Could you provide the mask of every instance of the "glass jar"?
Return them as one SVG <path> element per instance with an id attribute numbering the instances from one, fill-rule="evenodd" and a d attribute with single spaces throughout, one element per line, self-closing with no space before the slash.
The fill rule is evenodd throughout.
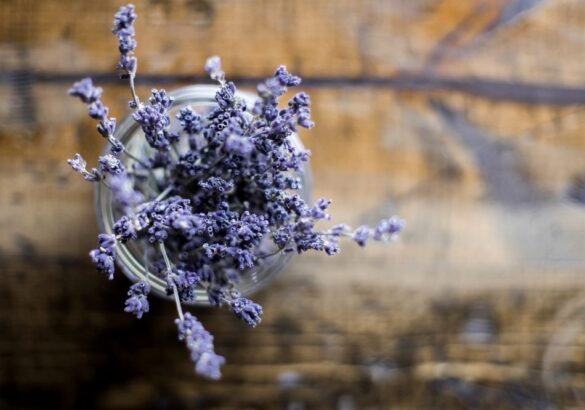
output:
<path id="1" fill-rule="evenodd" d="M 150 284 L 154 294 L 168 298 L 165 290 L 166 282 L 154 273 L 145 256 L 149 252 L 156 252 L 151 244 L 144 240 L 142 241 L 131 241 L 126 244 L 119 244 L 117 263 L 121 271 L 133 282 L 147 280 Z M 263 287 L 287 266 L 292 259 L 293 253 L 281 252 L 262 260 L 261 264 L 243 273 L 240 281 L 237 286 L 242 295 L 249 295 Z M 214 97 L 219 87 L 206 85 L 196 85 L 179 89 L 169 93 L 175 100 L 169 112 L 173 124 L 177 121 L 175 116 L 183 106 L 189 105 L 202 116 L 217 104 Z M 148 144 L 140 127 L 129 115 L 119 124 L 115 135 L 125 146 L 128 152 L 138 159 L 142 159 L 152 152 L 152 148 Z M 97 221 L 101 232 L 110 233 L 116 220 L 122 216 L 113 205 L 110 190 L 102 184 L 97 184 L 95 193 Z M 307 203 L 311 201 L 312 186 L 310 168 L 306 161 L 297 176 L 301 181 L 301 188 L 298 193 Z M 200 305 L 209 305 L 206 292 L 202 289 L 197 289 L 195 301 L 191 304 Z M 252 107 L 257 96 L 246 92 L 238 92 L 238 96 L 245 101 L 248 107 Z M 292 144 L 299 149 L 305 149 L 297 134 L 293 134 L 289 137 Z M 135 160 L 124 154 L 123 161 L 127 169 L 131 169 Z M 261 248 L 272 242 L 266 237 Z M 108 152 L 110 147 L 105 147 Z"/>

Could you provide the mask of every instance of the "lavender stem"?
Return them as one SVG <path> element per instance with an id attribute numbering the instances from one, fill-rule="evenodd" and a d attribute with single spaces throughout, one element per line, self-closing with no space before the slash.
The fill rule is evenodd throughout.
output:
<path id="1" fill-rule="evenodd" d="M 159 247 L 164 259 L 167 270 L 167 274 L 170 274 L 172 271 L 172 267 L 165 247 L 163 242 L 159 242 Z M 179 316 L 180 320 L 184 320 L 184 317 L 181 305 L 177 288 L 175 284 L 173 284 L 173 290 L 174 298 Z"/>

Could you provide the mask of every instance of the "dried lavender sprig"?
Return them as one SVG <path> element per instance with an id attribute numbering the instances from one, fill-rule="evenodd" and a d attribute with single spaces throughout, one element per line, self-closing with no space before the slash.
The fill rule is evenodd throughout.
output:
<path id="1" fill-rule="evenodd" d="M 184 340 L 188 348 L 191 352 L 191 359 L 195 365 L 195 371 L 202 376 L 216 380 L 221 377 L 220 366 L 225 363 L 225 358 L 214 353 L 213 338 L 211 335 L 196 318 L 189 313 L 183 313 L 177 287 L 173 282 L 173 291 L 179 317 L 175 322 L 178 328 L 179 334 L 179 340 Z M 159 247 L 165 263 L 168 275 L 172 273 L 172 266 L 163 242 L 159 242 Z M 253 313 L 248 313 L 249 317 L 253 317 Z"/>
<path id="2" fill-rule="evenodd" d="M 114 18 L 114 22 L 112 30 L 113 34 L 117 36 L 119 43 L 120 59 L 117 68 L 121 70 L 120 78 L 129 80 L 129 85 L 132 95 L 131 108 L 139 108 L 141 103 L 135 89 L 135 79 L 137 67 L 137 59 L 134 55 L 134 51 L 137 45 L 135 38 L 135 32 L 134 23 L 137 17 L 135 11 L 135 7 L 132 3 L 127 5 L 120 7 Z"/>
<path id="3" fill-rule="evenodd" d="M 225 362 L 225 358 L 215 353 L 213 345 L 213 337 L 194 316 L 187 312 L 184 317 L 175 320 L 178 330 L 179 340 L 184 340 L 188 349 L 191 351 L 191 359 L 195 365 L 195 371 L 202 376 L 215 380 L 221 378 L 220 368 Z"/>
<path id="4" fill-rule="evenodd" d="M 122 143 L 113 136 L 116 126 L 116 118 L 108 118 L 109 109 L 105 106 L 101 100 L 101 96 L 103 91 L 101 87 L 95 87 L 92 82 L 91 78 L 87 77 L 75 83 L 68 92 L 70 96 L 78 97 L 88 105 L 88 112 L 90 117 L 99 121 L 97 129 L 100 134 L 110 142 L 112 154 L 119 156 L 125 149 Z"/>

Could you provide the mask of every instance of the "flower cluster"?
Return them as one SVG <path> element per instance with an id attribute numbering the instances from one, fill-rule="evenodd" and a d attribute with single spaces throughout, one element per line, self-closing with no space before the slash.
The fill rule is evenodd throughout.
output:
<path id="1" fill-rule="evenodd" d="M 206 60 L 205 69 L 218 84 L 214 107 L 204 112 L 189 106 L 181 107 L 175 116 L 169 112 L 175 101 L 163 90 L 154 89 L 147 103 L 141 103 L 134 89 L 136 67 L 134 31 L 135 11 L 132 4 L 121 8 L 115 16 L 113 32 L 118 38 L 120 55 L 118 67 L 128 81 L 132 96 L 133 119 L 140 126 L 151 149 L 150 154 L 130 153 L 114 135 L 116 123 L 101 100 L 102 90 L 86 78 L 75 84 L 69 93 L 89 105 L 89 115 L 99 121 L 98 130 L 110 142 L 111 152 L 98 158 L 98 168 L 87 169 L 85 160 L 78 154 L 67 162 L 88 181 L 105 184 L 111 191 L 118 218 L 109 234 L 100 234 L 98 247 L 89 253 L 98 270 L 113 279 L 117 246 L 124 246 L 129 242 L 138 242 L 156 256 L 145 262 L 145 269 L 165 281 L 167 294 L 175 298 L 179 317 L 176 321 L 180 340 L 185 341 L 198 374 L 217 380 L 225 359 L 214 352 L 213 338 L 196 318 L 182 309 L 182 305 L 199 301 L 197 296 L 204 292 L 210 304 L 228 307 L 237 317 L 253 328 L 260 323 L 263 311 L 260 305 L 242 296 L 238 290 L 238 281 L 264 260 L 280 253 L 317 251 L 332 255 L 340 252 L 340 238 L 346 238 L 364 247 L 368 241 L 390 241 L 405 227 L 401 218 L 391 217 L 373 227 L 361 226 L 354 230 L 342 223 L 323 230 L 317 226 L 331 219 L 328 211 L 332 201 L 323 198 L 310 205 L 297 192 L 302 188 L 298 175 L 311 154 L 293 144 L 291 138 L 300 128 L 313 128 L 310 96 L 303 92 L 296 93 L 282 109 L 279 100 L 290 88 L 300 85 L 301 79 L 280 66 L 271 77 L 257 86 L 258 99 L 251 105 L 239 97 L 235 84 L 227 81 L 218 56 Z M 140 318 L 149 310 L 148 295 L 151 289 L 147 280 L 130 286 L 124 310 Z M 273 249 L 266 251 L 266 242 L 270 242 Z"/>
<path id="2" fill-rule="evenodd" d="M 147 297 L 150 291 L 150 284 L 145 281 L 140 281 L 131 286 L 128 292 L 128 298 L 125 303 L 125 312 L 131 313 L 135 314 L 139 320 L 143 315 L 149 311 L 149 303 Z"/>

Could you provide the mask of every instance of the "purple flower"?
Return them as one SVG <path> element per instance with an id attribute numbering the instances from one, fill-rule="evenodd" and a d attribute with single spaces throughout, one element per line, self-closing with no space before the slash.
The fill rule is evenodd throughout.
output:
<path id="1" fill-rule="evenodd" d="M 140 125 L 145 135 L 147 142 L 154 148 L 158 150 L 168 150 L 170 147 L 169 135 L 168 128 L 170 124 L 170 118 L 166 112 L 166 108 L 159 103 L 153 105 L 141 107 L 132 114 L 133 119 Z"/>
<path id="2" fill-rule="evenodd" d="M 114 18 L 114 25 L 112 31 L 118 38 L 119 43 L 118 48 L 120 52 L 120 59 L 116 67 L 122 70 L 120 76 L 122 78 L 127 78 L 135 74 L 137 66 L 137 60 L 132 54 L 136 48 L 137 44 L 134 38 L 135 32 L 134 27 L 134 23 L 137 17 L 134 9 L 134 5 L 130 4 L 129 5 L 120 7 Z"/>
<path id="3" fill-rule="evenodd" d="M 282 86 L 291 87 L 300 85 L 301 81 L 301 78 L 293 75 L 289 73 L 284 65 L 280 65 L 276 71 L 274 77 L 280 82 Z"/>
<path id="4" fill-rule="evenodd" d="M 200 276 L 198 272 L 179 269 L 174 273 L 167 276 L 167 287 L 166 291 L 169 296 L 173 293 L 173 288 L 176 287 L 181 301 L 187 303 L 193 303 L 196 299 L 195 290 L 200 282 Z"/>
<path id="5" fill-rule="evenodd" d="M 80 98 L 83 103 L 90 104 L 100 100 L 103 90 L 101 87 L 94 87 L 91 78 L 84 78 L 78 82 L 74 83 L 73 87 L 68 91 L 69 95 Z"/>
<path id="6" fill-rule="evenodd" d="M 196 134 L 202 131 L 203 125 L 201 118 L 198 114 L 194 112 L 191 106 L 187 106 L 182 108 L 177 116 L 176 116 L 180 123 L 184 131 L 190 134 Z"/>
<path id="7" fill-rule="evenodd" d="M 115 35 L 123 31 L 133 28 L 134 21 L 136 20 L 137 16 L 135 12 L 135 8 L 133 4 L 129 4 L 126 6 L 122 6 L 115 15 L 114 19 L 114 23 L 112 31 Z"/>
<path id="8" fill-rule="evenodd" d="M 225 81 L 225 74 L 221 66 L 221 60 L 219 56 L 213 56 L 208 58 L 205 64 L 204 68 L 206 72 L 210 75 L 210 78 L 221 83 Z"/>
<path id="9" fill-rule="evenodd" d="M 129 298 L 125 302 L 125 307 L 124 311 L 126 312 L 135 314 L 139 320 L 143 315 L 149 311 L 149 303 L 146 296 L 150 293 L 150 286 L 148 282 L 144 281 L 140 281 L 131 286 L 128 292 Z"/>
<path id="10" fill-rule="evenodd" d="M 329 241 L 324 243 L 324 251 L 325 251 L 327 255 L 332 256 L 340 252 L 339 244 L 335 241 Z"/>
<path id="11" fill-rule="evenodd" d="M 136 227 L 132 219 L 127 216 L 122 216 L 113 226 L 113 230 L 116 235 L 120 238 L 120 242 L 125 243 L 130 240 L 137 239 L 137 234 Z"/>
<path id="12" fill-rule="evenodd" d="M 241 137 L 235 134 L 230 134 L 227 138 L 224 146 L 227 152 L 245 157 L 249 157 L 252 152 L 254 148 L 253 144 L 249 140 L 249 138 Z"/>
<path id="13" fill-rule="evenodd" d="M 98 271 L 108 275 L 108 279 L 112 280 L 114 275 L 115 267 L 114 265 L 116 257 L 116 240 L 114 235 L 106 234 L 100 234 L 98 237 L 99 247 L 90 252 L 90 256 Z"/>
<path id="14" fill-rule="evenodd" d="M 290 112 L 296 117 L 296 123 L 301 126 L 305 128 L 311 128 L 315 125 L 311 119 L 311 114 L 310 107 L 311 103 L 309 95 L 303 92 L 302 92 L 295 95 L 288 103 Z"/>
<path id="15" fill-rule="evenodd" d="M 73 159 L 68 159 L 67 161 L 74 171 L 81 173 L 86 172 L 86 167 L 87 163 L 79 153 L 75 154 L 75 155 Z"/>
<path id="16" fill-rule="evenodd" d="M 310 209 L 309 214 L 311 217 L 317 220 L 324 219 L 328 220 L 331 219 L 330 215 L 325 212 L 330 205 L 332 201 L 329 199 L 324 198 L 320 198 L 316 203 L 314 207 Z"/>
<path id="17" fill-rule="evenodd" d="M 234 106 L 235 102 L 236 102 L 236 98 L 235 94 L 236 90 L 235 84 L 233 82 L 229 82 L 221 87 L 219 91 L 216 93 L 215 98 L 220 108 L 225 109 Z"/>
<path id="18" fill-rule="evenodd" d="M 136 41 L 133 37 L 133 33 L 127 32 L 121 33 L 118 35 L 119 41 L 119 50 L 122 55 L 126 55 L 132 52 L 136 49 L 137 45 Z"/>
<path id="19" fill-rule="evenodd" d="M 306 93 L 304 92 L 300 92 L 295 95 L 288 103 L 289 107 L 294 108 L 292 109 L 297 109 L 301 107 L 309 107 L 311 104 L 310 96 Z"/>
<path id="20" fill-rule="evenodd" d="M 220 367 L 225 363 L 225 359 L 214 352 L 213 342 L 213 338 L 209 332 L 205 330 L 201 323 L 193 316 L 188 312 L 186 312 L 183 319 L 176 319 L 175 322 L 178 328 L 179 340 L 185 341 L 187 347 L 191 352 L 191 359 L 195 365 L 195 371 L 202 376 L 216 380 L 221 377 Z"/>
<path id="21" fill-rule="evenodd" d="M 113 137 L 109 137 L 108 140 L 110 144 L 110 151 L 111 151 L 113 155 L 118 156 L 123 152 L 125 151 L 125 148 L 123 144 L 117 139 Z"/>
<path id="22" fill-rule="evenodd" d="M 204 181 L 199 182 L 199 185 L 203 192 L 209 195 L 220 195 L 226 193 L 232 189 L 234 184 L 219 177 L 211 177 Z"/>
<path id="23" fill-rule="evenodd" d="M 89 105 L 88 110 L 89 116 L 94 119 L 99 120 L 106 118 L 107 118 L 109 111 L 107 107 L 103 104 L 101 100 L 97 100 Z"/>
<path id="24" fill-rule="evenodd" d="M 109 181 L 113 199 L 114 201 L 119 207 L 127 212 L 139 204 L 143 198 L 141 194 L 134 190 L 134 185 L 130 177 L 124 174 L 112 176 Z"/>
<path id="25" fill-rule="evenodd" d="M 405 221 L 398 217 L 394 216 L 387 219 L 381 220 L 374 230 L 373 239 L 378 241 L 382 240 L 393 239 L 398 233 L 402 231 L 405 226 Z"/>
<path id="26" fill-rule="evenodd" d="M 120 175 L 125 173 L 125 169 L 123 165 L 120 160 L 111 154 L 107 154 L 99 157 L 100 169 L 105 174 L 116 175 Z"/>
<path id="27" fill-rule="evenodd" d="M 203 352 L 199 357 L 196 363 L 195 369 L 197 373 L 205 377 L 207 377 L 213 380 L 217 380 L 221 378 L 220 368 L 225 362 L 225 358 L 213 352 Z"/>
<path id="28" fill-rule="evenodd" d="M 101 174 L 97 169 L 93 168 L 90 172 L 86 168 L 87 163 L 78 152 L 73 159 L 68 159 L 67 162 L 72 168 L 76 172 L 80 173 L 86 181 L 92 182 L 96 182 L 101 180 Z"/>
<path id="29" fill-rule="evenodd" d="M 153 106 L 157 104 L 162 108 L 166 110 L 171 107 L 171 106 L 174 101 L 174 97 L 169 96 L 164 88 L 160 90 L 154 89 L 151 90 L 152 96 L 148 99 Z"/>
<path id="30" fill-rule="evenodd" d="M 127 55 L 121 55 L 119 62 L 116 67 L 122 70 L 127 73 L 135 73 L 137 69 L 137 61 L 136 57 Z M 128 77 L 128 74 L 120 74 L 120 78 L 124 79 Z"/>
<path id="31" fill-rule="evenodd" d="M 261 316 L 263 312 L 262 307 L 248 299 L 240 297 L 230 302 L 230 307 L 233 313 L 238 317 L 248 324 L 249 326 L 254 327 L 258 325 L 261 321 Z"/>
<path id="32" fill-rule="evenodd" d="M 364 225 L 359 227 L 355 230 L 355 231 L 352 236 L 352 238 L 358 245 L 362 247 L 366 246 L 370 233 L 370 229 L 368 226 Z"/>
<path id="33" fill-rule="evenodd" d="M 114 256 L 102 252 L 98 249 L 95 249 L 89 252 L 93 263 L 96 265 L 98 271 L 107 274 L 109 281 L 113 279 L 115 268 L 114 264 L 115 260 Z"/>
<path id="34" fill-rule="evenodd" d="M 107 138 L 113 135 L 116 127 L 116 118 L 109 118 L 109 119 L 104 116 L 101 120 L 97 126 L 97 129 L 100 134 L 105 138 Z"/>

